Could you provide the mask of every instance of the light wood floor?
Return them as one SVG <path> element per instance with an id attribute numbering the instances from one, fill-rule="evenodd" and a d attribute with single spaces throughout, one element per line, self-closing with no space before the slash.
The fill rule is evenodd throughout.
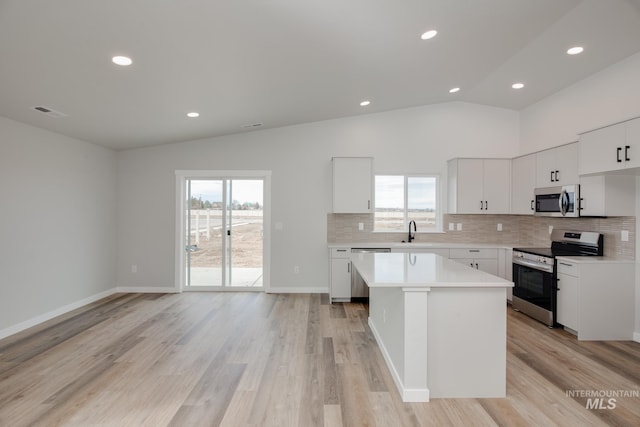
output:
<path id="1" fill-rule="evenodd" d="M 90 426 L 324 426 L 554 426 L 640 425 L 640 397 L 617 397 L 614 409 L 586 409 L 587 397 L 566 395 L 571 391 L 625 391 L 640 393 L 640 344 L 631 342 L 579 342 L 565 331 L 552 330 L 508 308 L 507 398 L 501 399 L 434 399 L 430 403 L 410 404 L 402 403 L 366 321 L 366 307 L 361 304 L 328 304 L 327 295 L 270 295 L 258 293 L 188 293 L 159 295 L 139 294 L 116 295 L 0 341 L 0 426 Z"/>

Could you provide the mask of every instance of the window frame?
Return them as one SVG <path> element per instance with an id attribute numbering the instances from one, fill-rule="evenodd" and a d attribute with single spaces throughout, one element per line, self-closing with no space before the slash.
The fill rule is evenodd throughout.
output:
<path id="1" fill-rule="evenodd" d="M 435 178 L 435 218 L 436 224 L 435 229 L 424 230 L 419 227 L 417 233 L 421 234 L 438 233 L 443 233 L 442 201 L 441 180 L 441 175 L 433 173 L 376 173 L 373 178 L 373 216 L 373 233 L 404 233 L 408 228 L 409 219 L 408 206 L 409 202 L 408 198 L 409 194 L 408 183 L 409 178 Z M 403 177 L 403 197 L 404 201 L 403 214 L 403 230 L 380 230 L 376 229 L 376 177 L 379 176 L 399 176 Z"/>

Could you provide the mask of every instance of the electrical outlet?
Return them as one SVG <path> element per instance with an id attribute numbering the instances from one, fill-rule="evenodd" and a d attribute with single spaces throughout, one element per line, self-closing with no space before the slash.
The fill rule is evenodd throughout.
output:
<path id="1" fill-rule="evenodd" d="M 295 273 L 293 274 L 299 274 L 300 272 L 300 267 L 298 266 L 294 266 L 293 272 Z"/>
<path id="2" fill-rule="evenodd" d="M 498 223 L 497 226 L 497 231 L 502 231 L 503 229 L 503 227 L 501 223 Z"/>
<path id="3" fill-rule="evenodd" d="M 629 231 L 627 230 L 622 230 L 621 233 L 621 241 L 629 241 Z"/>
<path id="4" fill-rule="evenodd" d="M 455 227 L 454 223 L 449 223 L 448 226 L 449 231 L 454 231 Z"/>
<path id="5" fill-rule="evenodd" d="M 462 231 L 462 223 L 457 223 L 456 227 L 457 231 Z"/>
<path id="6" fill-rule="evenodd" d="M 364 223 L 360 222 L 359 224 L 358 222 L 358 227 L 359 231 L 363 231 L 364 229 Z"/>
<path id="7" fill-rule="evenodd" d="M 131 272 L 133 273 L 137 273 L 137 265 L 132 265 L 131 268 Z"/>

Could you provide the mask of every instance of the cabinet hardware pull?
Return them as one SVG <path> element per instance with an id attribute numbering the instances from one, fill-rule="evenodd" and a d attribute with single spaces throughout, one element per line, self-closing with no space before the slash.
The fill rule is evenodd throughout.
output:
<path id="1" fill-rule="evenodd" d="M 477 253 L 481 251 L 478 249 L 469 249 L 469 252 Z"/>
<path id="2" fill-rule="evenodd" d="M 347 264 L 348 268 L 348 273 L 352 272 L 351 271 L 350 266 L 351 268 L 351 263 L 349 263 Z"/>
<path id="3" fill-rule="evenodd" d="M 631 147 L 629 146 L 625 146 L 625 161 L 630 161 L 630 158 L 628 156 L 628 151 L 629 151 Z"/>
<path id="4" fill-rule="evenodd" d="M 372 201 L 368 200 L 368 208 L 366 208 L 370 210 L 371 208 L 371 202 Z"/>
<path id="5" fill-rule="evenodd" d="M 484 210 L 483 206 L 483 202 L 481 199 L 480 205 L 480 209 L 483 210 Z"/>
<path id="6" fill-rule="evenodd" d="M 488 210 L 488 201 L 485 201 L 485 210 Z"/>
<path id="7" fill-rule="evenodd" d="M 346 252 L 346 249 L 337 249 L 337 252 Z"/>
<path id="8" fill-rule="evenodd" d="M 555 181 L 558 182 L 560 181 L 559 175 L 559 171 L 557 169 L 555 172 Z"/>
<path id="9" fill-rule="evenodd" d="M 473 268 L 473 262 L 470 263 L 471 268 Z"/>
<path id="10" fill-rule="evenodd" d="M 617 147 L 617 156 L 616 154 L 617 162 L 620 163 L 623 161 L 620 158 L 620 154 L 622 149 L 621 147 Z"/>
<path id="11" fill-rule="evenodd" d="M 550 181 L 553 182 L 554 182 L 554 172 L 552 171 L 550 171 Z"/>
<path id="12" fill-rule="evenodd" d="M 534 206 L 534 200 L 531 200 L 531 205 L 530 207 L 532 211 L 535 209 Z"/>
<path id="13" fill-rule="evenodd" d="M 558 264 L 570 267 L 574 266 L 572 264 L 564 263 L 565 262 L 561 262 Z"/>
<path id="14" fill-rule="evenodd" d="M 476 268 L 476 269 L 480 269 L 478 267 L 478 263 L 475 264 Z"/>

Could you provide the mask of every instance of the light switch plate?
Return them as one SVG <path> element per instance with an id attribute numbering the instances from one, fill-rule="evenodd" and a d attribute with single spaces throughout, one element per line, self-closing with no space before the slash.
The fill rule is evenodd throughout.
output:
<path id="1" fill-rule="evenodd" d="M 462 231 L 462 223 L 457 223 L 456 227 L 457 231 Z"/>
<path id="2" fill-rule="evenodd" d="M 627 230 L 622 230 L 621 233 L 621 240 L 624 241 L 629 241 L 629 231 Z"/>
<path id="3" fill-rule="evenodd" d="M 497 231 L 502 231 L 503 229 L 502 225 L 503 224 L 499 223 L 497 225 Z"/>
<path id="4" fill-rule="evenodd" d="M 358 227 L 359 231 L 363 231 L 364 229 L 364 223 L 360 222 L 359 224 L 358 222 Z"/>
<path id="5" fill-rule="evenodd" d="M 454 223 L 449 223 L 448 226 L 449 231 L 454 231 L 455 227 Z"/>

